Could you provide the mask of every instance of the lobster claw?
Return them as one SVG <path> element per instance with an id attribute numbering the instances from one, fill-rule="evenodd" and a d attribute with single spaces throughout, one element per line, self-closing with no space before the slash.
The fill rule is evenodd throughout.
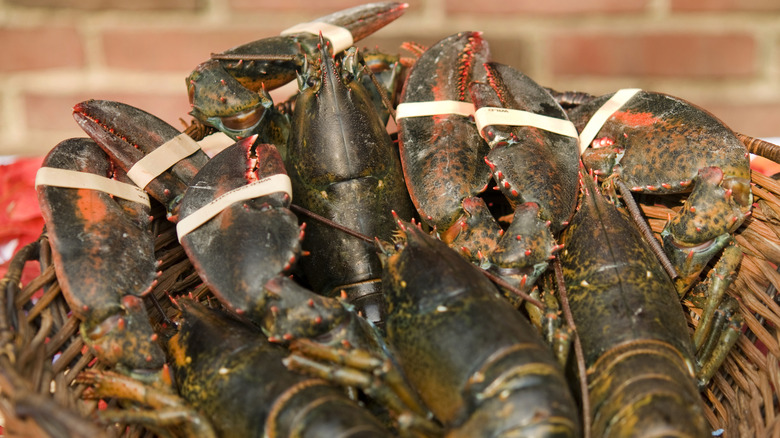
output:
<path id="1" fill-rule="evenodd" d="M 408 5 L 404 3 L 386 2 L 362 5 L 319 18 L 310 23 L 304 23 L 284 31 L 282 35 L 263 39 L 232 48 L 197 66 L 187 79 L 188 92 L 193 116 L 205 124 L 217 128 L 236 140 L 257 134 L 261 142 L 274 144 L 280 149 L 286 144 L 289 131 L 289 121 L 275 109 L 266 92 L 295 80 L 297 73 L 301 71 L 307 57 L 317 56 L 320 31 L 325 33 L 325 37 L 337 51 L 341 51 L 386 25 L 402 15 Z"/>
<path id="2" fill-rule="evenodd" d="M 204 281 L 223 304 L 236 313 L 244 313 L 254 308 L 266 282 L 275 276 L 290 270 L 301 253 L 300 241 L 303 233 L 294 214 L 287 209 L 291 201 L 289 188 L 285 189 L 286 172 L 276 148 L 267 144 L 254 145 L 255 137 L 250 137 L 227 148 L 212 158 L 193 179 L 182 200 L 177 229 L 182 246 Z M 231 198 L 247 188 L 251 190 L 259 190 L 242 199 Z M 220 199 L 233 202 L 220 206 Z M 204 221 L 198 217 L 209 212 Z M 215 205 L 220 207 L 210 211 Z"/>
<path id="3" fill-rule="evenodd" d="M 196 142 L 167 123 L 147 112 L 124 103 L 105 100 L 88 100 L 74 106 L 73 115 L 80 127 L 110 156 L 112 161 L 129 175 L 137 185 L 145 190 L 166 207 L 168 214 L 175 217 L 180 199 L 187 187 L 187 184 L 208 160 L 208 156 L 201 150 Z M 143 160 L 154 153 L 151 158 Z"/>
<path id="4" fill-rule="evenodd" d="M 147 382 L 159 380 L 165 358 L 161 349 L 154 340 L 153 331 L 144 307 L 138 299 L 152 289 L 157 275 L 152 234 L 150 230 L 150 209 L 147 196 L 139 189 L 130 185 L 120 169 L 113 169 L 118 174 L 112 179 L 112 166 L 108 156 L 91 139 L 73 138 L 62 142 L 53 148 L 44 160 L 36 179 L 39 204 L 46 223 L 56 273 L 65 298 L 76 317 L 82 321 L 80 331 L 85 342 L 103 362 Z"/>
<path id="5" fill-rule="evenodd" d="M 549 231 L 549 223 L 539 219 L 539 207 L 534 203 L 524 203 L 516 207 L 512 223 L 506 231 L 494 249 L 489 255 L 489 266 L 512 285 L 525 293 L 529 292 L 540 275 L 545 271 L 554 252 L 558 248 L 555 240 Z M 518 299 L 516 294 L 507 294 L 513 302 Z"/>
<path id="6" fill-rule="evenodd" d="M 669 221 L 662 232 L 665 250 L 671 261 L 678 270 L 679 277 L 676 281 L 678 293 L 682 295 L 692 286 L 711 259 L 733 240 L 729 230 L 724 226 L 715 227 L 711 224 L 741 224 L 747 215 L 727 194 L 727 190 L 723 185 L 723 172 L 717 167 L 702 168 L 696 178 L 694 188 L 680 212 Z"/>
<path id="7" fill-rule="evenodd" d="M 458 229 L 447 231 L 464 216 L 463 201 L 484 191 L 490 179 L 490 170 L 482 161 L 489 151 L 489 146 L 480 136 L 467 113 L 435 114 L 404 118 L 402 109 L 437 102 L 456 102 L 474 112 L 467 86 L 472 81 L 485 79 L 484 70 L 480 67 L 489 58 L 489 47 L 479 32 L 462 32 L 443 39 L 427 50 L 412 67 L 402 93 L 397 120 L 399 128 L 399 147 L 406 183 L 412 200 L 423 221 L 447 234 L 459 233 Z M 499 228 L 495 221 L 481 215 L 488 219 L 487 227 Z"/>

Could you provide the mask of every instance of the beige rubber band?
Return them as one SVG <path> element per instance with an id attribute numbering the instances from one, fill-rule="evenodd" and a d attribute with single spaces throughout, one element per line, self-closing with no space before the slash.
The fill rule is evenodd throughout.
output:
<path id="1" fill-rule="evenodd" d="M 485 126 L 494 125 L 523 126 L 533 127 L 565 136 L 577 138 L 578 134 L 576 128 L 570 120 L 556 118 L 520 110 L 490 107 L 485 107 L 478 109 L 475 113 L 475 119 L 478 130 L 482 136 L 482 130 Z"/>
<path id="2" fill-rule="evenodd" d="M 474 103 L 460 101 L 446 100 L 440 101 L 416 102 L 410 102 L 400 103 L 396 109 L 396 121 L 403 118 L 426 116 L 454 114 L 465 116 L 470 116 L 475 114 Z"/>
<path id="3" fill-rule="evenodd" d="M 286 174 L 276 174 L 235 189 L 225 193 L 182 219 L 177 224 L 176 228 L 179 241 L 187 234 L 196 229 L 234 203 L 257 198 L 269 194 L 279 192 L 284 192 L 292 197 L 292 191 L 290 179 Z"/>
<path id="4" fill-rule="evenodd" d="M 598 133 L 606 121 L 618 110 L 632 98 L 635 94 L 642 90 L 637 88 L 632 88 L 619 90 L 596 111 L 583 129 L 579 137 L 580 149 L 580 154 L 584 153 Z"/>
<path id="5" fill-rule="evenodd" d="M 40 185 L 68 188 L 96 190 L 124 199 L 142 204 L 149 208 L 150 204 L 148 195 L 141 189 L 131 184 L 125 183 L 91 173 L 71 170 L 47 167 L 41 167 L 37 172 L 35 182 L 36 187 Z"/>
<path id="6" fill-rule="evenodd" d="M 166 142 L 148 154 L 138 161 L 128 170 L 127 175 L 138 187 L 144 188 L 154 179 L 184 158 L 188 157 L 200 149 L 200 145 L 187 134 L 181 133 Z"/>
<path id="7" fill-rule="evenodd" d="M 354 41 L 351 32 L 346 28 L 328 23 L 322 22 L 309 22 L 298 24 L 282 31 L 279 35 L 285 35 L 304 32 L 317 35 L 321 32 L 324 38 L 327 38 L 331 43 L 333 47 L 333 53 L 338 53 L 352 46 Z"/>

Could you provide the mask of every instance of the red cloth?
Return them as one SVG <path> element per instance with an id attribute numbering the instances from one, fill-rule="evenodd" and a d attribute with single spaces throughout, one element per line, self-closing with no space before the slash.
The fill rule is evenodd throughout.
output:
<path id="1" fill-rule="evenodd" d="M 0 248 L 6 248 L 16 242 L 14 253 L 27 244 L 37 239 L 43 230 L 44 222 L 40 211 L 34 186 L 35 175 L 42 162 L 43 156 L 33 158 L 21 158 L 8 165 L 0 165 Z M 40 273 L 35 263 L 28 263 L 23 272 L 22 282 L 24 285 Z M 0 265 L 0 278 L 5 277 L 10 261 L 3 258 Z"/>

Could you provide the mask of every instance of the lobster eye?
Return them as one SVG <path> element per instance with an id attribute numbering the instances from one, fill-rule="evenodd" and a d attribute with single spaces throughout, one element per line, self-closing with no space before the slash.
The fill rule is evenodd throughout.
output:
<path id="1" fill-rule="evenodd" d="M 264 110 L 260 110 L 256 107 L 249 110 L 238 113 L 231 116 L 226 116 L 220 118 L 222 124 L 225 128 L 236 131 L 241 131 L 255 126 L 260 120 L 264 114 Z"/>

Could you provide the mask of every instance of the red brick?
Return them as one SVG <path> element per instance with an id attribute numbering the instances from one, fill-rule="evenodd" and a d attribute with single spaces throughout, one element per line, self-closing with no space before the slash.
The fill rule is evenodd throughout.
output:
<path id="1" fill-rule="evenodd" d="M 257 32 L 247 31 L 230 31 L 148 30 L 122 29 L 106 31 L 102 38 L 106 63 L 111 68 L 146 71 L 182 72 L 185 76 L 200 63 L 208 59 L 211 53 L 220 52 L 235 46 L 266 37 L 278 34 L 284 27 L 264 29 Z"/>
<path id="2" fill-rule="evenodd" d="M 691 77 L 704 78 L 743 77 L 757 72 L 757 51 L 756 42 L 750 34 L 720 34 L 652 33 L 639 35 L 609 34 L 588 35 L 574 34 L 564 34 L 553 37 L 548 43 L 547 51 L 551 59 L 551 71 L 556 75 L 635 76 Z"/>
<path id="3" fill-rule="evenodd" d="M 130 1 L 124 0 L 6 0 L 6 3 L 26 7 L 44 7 L 60 9 L 101 10 L 194 10 L 198 8 L 202 2 L 198 0 L 134 0 Z"/>
<path id="4" fill-rule="evenodd" d="M 690 12 L 713 11 L 725 11 L 729 12 L 738 11 L 780 11 L 780 3 L 776 0 L 709 0 L 705 1 L 699 0 L 671 0 L 671 10 L 675 12 Z"/>
<path id="5" fill-rule="evenodd" d="M 557 15 L 591 13 L 624 13 L 641 12 L 645 10 L 651 0 L 580 0 L 576 1 L 566 0 L 548 0 L 544 1 L 532 0 L 518 0 L 514 1 L 498 0 L 452 0 L 445 2 L 446 12 L 450 14 L 470 13 L 487 14 L 514 14 Z"/>
<path id="6" fill-rule="evenodd" d="M 749 136 L 758 137 L 780 137 L 780 126 L 777 122 L 780 118 L 780 103 L 776 102 L 764 102 L 755 104 L 722 102 L 702 103 L 698 102 L 696 103 L 709 111 L 719 118 L 728 126 L 733 130 Z"/>
<path id="7" fill-rule="evenodd" d="M 360 0 L 335 0 L 326 2 L 322 1 L 300 0 L 229 0 L 228 4 L 233 9 L 244 11 L 252 10 L 257 11 L 287 11 L 306 14 L 313 14 L 312 19 L 343 9 L 363 4 L 367 2 Z"/>
<path id="8" fill-rule="evenodd" d="M 174 95 L 146 94 L 133 94 L 119 90 L 107 92 L 89 92 L 58 96 L 31 94 L 24 96 L 26 122 L 28 127 L 35 130 L 48 131 L 70 130 L 77 125 L 72 116 L 72 109 L 75 104 L 88 99 L 102 99 L 120 101 L 144 110 L 160 118 L 178 129 L 183 131 L 183 126 L 179 120 L 180 117 L 189 123 L 192 117 L 187 114 L 190 110 L 185 88 L 182 82 L 182 93 Z"/>
<path id="9" fill-rule="evenodd" d="M 15 72 L 70 67 L 80 67 L 84 65 L 85 59 L 81 40 L 75 28 L 65 27 L 7 28 L 0 28 L 0 52 L 5 60 L 0 65 L 0 72 Z"/>

